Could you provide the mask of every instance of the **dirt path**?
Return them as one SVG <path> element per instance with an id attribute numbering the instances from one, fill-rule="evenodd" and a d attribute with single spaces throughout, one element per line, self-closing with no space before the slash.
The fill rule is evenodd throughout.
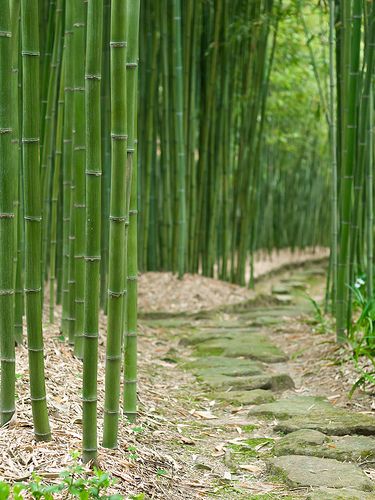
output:
<path id="1" fill-rule="evenodd" d="M 150 362 L 154 369 L 155 389 L 164 386 L 164 396 L 153 412 L 165 422 L 165 427 L 156 432 L 159 446 L 175 461 L 168 472 L 170 484 L 179 485 L 179 498 L 266 499 L 291 498 L 329 499 L 350 498 L 375 498 L 375 420 L 368 395 L 359 394 L 349 403 L 347 392 L 355 375 L 350 365 L 338 367 L 335 362 L 344 352 L 338 352 L 331 331 L 319 332 L 321 325 L 314 324 L 312 304 L 306 299 L 305 290 L 316 297 L 322 289 L 324 270 L 317 264 L 280 274 L 260 284 L 260 297 L 238 305 L 231 305 L 215 311 L 169 316 L 161 313 L 150 315 L 142 321 L 144 328 L 144 341 L 153 343 L 154 349 Z M 172 498 L 166 485 L 165 498 Z M 149 413 L 147 401 L 143 401 L 145 410 Z"/>

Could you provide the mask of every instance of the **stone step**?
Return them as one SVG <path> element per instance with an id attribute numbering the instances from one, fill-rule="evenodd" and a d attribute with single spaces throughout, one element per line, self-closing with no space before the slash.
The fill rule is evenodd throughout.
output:
<path id="1" fill-rule="evenodd" d="M 353 488 L 360 491 L 369 492 L 375 491 L 375 485 L 357 465 L 348 463 L 344 463 L 331 459 L 297 455 L 290 455 L 286 456 L 278 457 L 269 460 L 269 465 L 271 473 L 275 474 L 289 486 L 294 488 L 303 487 L 324 487 L 340 489 L 345 488 Z"/>
<path id="2" fill-rule="evenodd" d="M 375 435 L 375 419 L 373 416 L 352 412 L 333 406 L 323 398 L 306 396 L 295 396 L 290 398 L 280 400 L 252 408 L 249 412 L 249 416 L 254 416 L 279 419 L 279 423 L 275 426 L 275 430 L 285 433 L 290 433 L 302 429 L 310 429 L 317 430 L 325 434 L 330 435 L 341 436 L 354 434 L 363 435 Z"/>
<path id="3" fill-rule="evenodd" d="M 324 458 L 330 458 L 342 461 L 362 462 L 366 460 L 375 460 L 375 438 L 366 436 L 353 436 L 353 435 L 329 437 L 319 431 L 308 429 L 301 429 L 301 430 L 293 432 L 283 437 L 275 443 L 273 452 L 278 456 L 289 455 L 299 455 L 314 456 Z"/>

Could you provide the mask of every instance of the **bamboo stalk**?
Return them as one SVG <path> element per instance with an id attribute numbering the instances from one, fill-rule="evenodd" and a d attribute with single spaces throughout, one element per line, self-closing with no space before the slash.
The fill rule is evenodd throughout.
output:
<path id="1" fill-rule="evenodd" d="M 86 225 L 85 274 L 84 338 L 83 343 L 83 458 L 85 462 L 95 459 L 97 455 L 97 376 L 100 284 L 100 256 L 101 186 L 101 131 L 100 108 L 101 78 L 101 51 L 97 49 L 102 46 L 103 18 L 103 4 L 101 0 L 88 0 L 85 77 L 86 154 Z"/>
<path id="2" fill-rule="evenodd" d="M 6 424 L 13 416 L 15 409 L 15 359 L 14 316 L 14 274 L 13 270 L 14 238 L 14 200 L 15 196 L 14 185 L 18 172 L 16 157 L 12 152 L 12 111 L 11 107 L 12 97 L 11 75 L 12 67 L 12 40 L 10 11 L 8 0 L 3 0 L 0 4 L 0 140 L 0 184 L 1 188 L 0 205 L 0 253 L 1 257 L 0 270 L 0 362 L 1 374 L 0 397 L 0 426 Z"/>
<path id="3" fill-rule="evenodd" d="M 37 0 L 21 0 L 22 63 L 23 69 L 22 91 L 23 96 L 22 148 L 23 152 L 25 220 L 25 283 L 27 327 L 29 358 L 30 388 L 35 434 L 38 440 L 49 440 L 51 435 L 48 416 L 45 385 L 42 327 L 42 309 L 41 238 L 42 217 L 39 154 L 39 64 L 38 5 Z"/>
<path id="4" fill-rule="evenodd" d="M 127 0 L 111 0 L 111 38 L 110 42 L 111 56 L 111 139 L 112 143 L 111 154 L 111 190 L 110 194 L 109 239 L 108 302 L 108 316 L 106 362 L 104 419 L 103 446 L 109 448 L 117 448 L 120 390 L 122 337 L 124 306 L 125 254 L 126 194 L 127 189 L 126 180 L 127 147 L 126 94 L 126 60 L 127 32 Z"/>

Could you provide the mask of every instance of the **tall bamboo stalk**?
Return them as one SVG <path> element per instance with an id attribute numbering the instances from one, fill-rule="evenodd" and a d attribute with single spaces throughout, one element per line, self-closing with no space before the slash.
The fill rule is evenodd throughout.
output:
<path id="1" fill-rule="evenodd" d="M 346 337 L 345 331 L 346 327 L 348 304 L 348 291 L 350 244 L 350 219 L 352 198 L 353 178 L 353 173 L 356 150 L 356 135 L 357 121 L 356 110 L 358 90 L 358 80 L 360 57 L 361 23 L 362 2 L 359 0 L 353 0 L 353 26 L 350 34 L 350 68 L 348 80 L 348 92 L 347 99 L 348 105 L 344 131 L 345 135 L 345 154 L 343 158 L 344 161 L 342 171 L 341 188 L 342 192 L 341 205 L 340 238 L 338 262 L 337 291 L 336 307 L 337 309 L 337 340 L 342 343 Z M 348 32 L 345 36 L 349 36 Z"/>
<path id="2" fill-rule="evenodd" d="M 10 11 L 8 0 L 2 0 L 0 4 L 0 140 L 0 251 L 1 258 L 0 269 L 0 360 L 1 374 L 0 397 L 0 425 L 7 423 L 11 418 L 15 410 L 15 355 L 14 320 L 14 274 L 13 270 L 14 238 L 14 200 L 15 194 L 14 185 L 18 175 L 17 158 L 12 153 L 12 111 L 11 107 L 12 97 L 11 77 L 12 65 L 12 40 Z"/>
<path id="3" fill-rule="evenodd" d="M 111 74 L 111 139 L 112 143 L 111 154 L 111 180 L 109 228 L 110 241 L 109 239 L 108 301 L 107 351 L 106 360 L 105 395 L 103 446 L 110 448 L 117 447 L 120 390 L 123 317 L 124 311 L 125 253 L 126 195 L 127 189 L 126 180 L 127 152 L 126 89 L 126 57 L 127 35 L 127 0 L 111 0 L 111 33 L 110 42 L 111 56 L 110 60 Z"/>
<path id="4" fill-rule="evenodd" d="M 85 6 L 83 1 L 77 1 L 75 5 L 73 16 L 73 47 L 75 55 L 73 67 L 74 73 L 74 101 L 73 108 L 74 112 L 73 125 L 74 132 L 73 137 L 73 160 L 75 176 L 74 207 L 75 239 L 74 255 L 75 269 L 75 298 L 74 349 L 77 357 L 82 359 L 83 351 L 84 317 L 85 261 L 84 263 L 85 243 L 85 215 L 86 211 L 85 198 L 85 163 L 86 149 L 85 126 L 85 81 L 84 68 L 81 57 L 83 58 L 85 53 L 85 27 L 86 23 Z"/>
<path id="5" fill-rule="evenodd" d="M 24 178 L 25 234 L 25 283 L 27 327 L 29 358 L 30 387 L 34 426 L 34 430 L 37 440 L 50 440 L 50 429 L 47 408 L 45 384 L 42 327 L 42 308 L 41 237 L 42 216 L 41 211 L 41 191 L 39 157 L 39 63 L 38 0 L 21 0 L 21 9 L 22 67 L 23 71 L 22 85 L 23 103 L 22 141 Z"/>
<path id="6" fill-rule="evenodd" d="M 97 374 L 100 283 L 100 256 L 101 186 L 101 122 L 100 118 L 101 66 L 101 52 L 98 48 L 102 47 L 103 17 L 103 5 L 102 0 L 88 0 L 87 23 L 85 81 L 86 153 L 86 237 L 85 260 L 85 296 L 84 319 L 83 364 L 83 460 L 86 462 L 97 457 Z"/>
<path id="7" fill-rule="evenodd" d="M 127 319 L 127 329 L 125 333 L 124 405 L 124 415 L 132 422 L 136 419 L 137 411 L 137 280 L 138 276 L 137 243 L 137 158 L 136 150 L 137 146 L 136 134 L 137 128 L 137 95 L 138 73 L 138 44 L 139 30 L 140 0 L 128 0 L 127 8 L 128 40 L 127 61 L 126 65 L 127 71 L 127 93 L 126 97 L 127 107 L 128 147 L 127 153 L 128 169 L 131 173 L 130 202 L 128 213 L 129 223 L 129 230 L 127 242 L 127 305 L 126 309 Z"/>

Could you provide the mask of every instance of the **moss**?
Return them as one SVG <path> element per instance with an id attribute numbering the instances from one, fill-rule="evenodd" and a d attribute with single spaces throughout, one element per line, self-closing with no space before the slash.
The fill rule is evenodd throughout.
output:
<path id="1" fill-rule="evenodd" d="M 273 444 L 274 440 L 270 438 L 250 438 L 239 444 L 231 444 L 230 447 L 233 451 L 236 457 L 241 463 L 243 459 L 252 458 L 259 456 L 259 452 L 256 448 L 260 445 Z"/>
<path id="2" fill-rule="evenodd" d="M 242 425 L 241 428 L 244 432 L 249 432 L 247 433 L 253 432 L 256 428 L 257 430 L 258 426 L 253 424 L 245 424 L 247 425 Z"/>

